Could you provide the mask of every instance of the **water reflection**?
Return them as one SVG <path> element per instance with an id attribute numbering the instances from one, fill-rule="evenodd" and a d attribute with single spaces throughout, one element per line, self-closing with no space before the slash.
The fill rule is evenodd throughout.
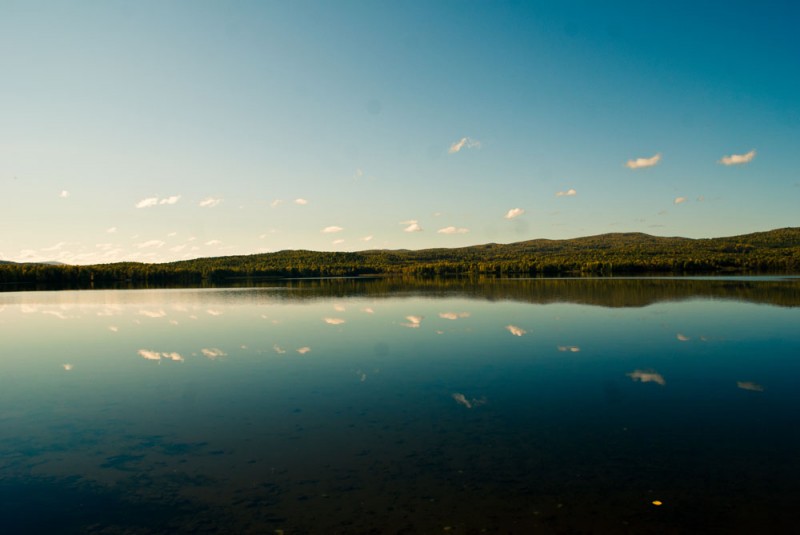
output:
<path id="1" fill-rule="evenodd" d="M 467 281 L 388 292 L 389 280 L 376 287 L 357 281 L 300 283 L 280 289 L 1 294 L 4 346 L 0 379 L 0 514 L 5 522 L 24 514 L 12 504 L 34 503 L 78 527 L 49 532 L 161 533 L 165 532 L 310 533 L 440 533 L 450 526 L 453 533 L 568 533 L 607 532 L 654 533 L 730 532 L 791 524 L 798 495 L 800 437 L 793 422 L 800 395 L 792 380 L 799 374 L 800 309 L 786 304 L 790 299 L 737 280 L 729 288 L 670 294 L 661 286 L 650 296 L 638 282 L 616 296 L 592 282 L 497 281 L 482 290 Z M 730 297 L 740 292 L 782 306 L 763 306 Z M 153 523 L 144 527 L 129 520 L 134 510 Z M 58 509 L 62 496 L 78 496 L 69 510 Z M 332 328 L 325 318 L 346 320 L 347 328 Z M 70 321 L 55 321 L 47 310 L 63 313 Z M 771 290 L 792 296 L 791 284 Z M 724 300 L 704 297 L 726 291 Z"/>

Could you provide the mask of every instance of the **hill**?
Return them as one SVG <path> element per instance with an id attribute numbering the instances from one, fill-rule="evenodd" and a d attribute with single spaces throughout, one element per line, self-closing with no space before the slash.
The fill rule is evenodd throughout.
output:
<path id="1" fill-rule="evenodd" d="M 88 266 L 62 266 L 26 264 L 0 265 L 0 282 L 45 282 L 86 284 L 96 282 L 131 281 L 167 283 L 196 283 L 202 281 L 222 281 L 233 278 L 349 276 L 399 274 L 428 276 L 462 274 L 533 276 L 538 275 L 604 275 L 642 273 L 800 273 L 800 228 L 793 227 L 731 237 L 700 239 L 676 237 L 659 237 L 638 233 L 616 233 L 562 240 L 539 239 L 506 244 L 488 244 L 457 248 L 444 248 L 417 250 L 372 250 L 357 252 L 319 252 L 304 250 L 290 250 L 261 254 L 205 258 L 160 264 L 122 263 Z"/>

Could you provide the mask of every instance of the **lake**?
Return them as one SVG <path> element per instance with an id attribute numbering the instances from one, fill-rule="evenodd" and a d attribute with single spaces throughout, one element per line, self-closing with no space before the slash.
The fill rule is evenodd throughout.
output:
<path id="1" fill-rule="evenodd" d="M 714 277 L 690 279 L 366 280 L 298 280 L 235 288 L 0 292 L 0 518 L 3 532 L 112 533 L 670 533 L 793 532 L 800 489 L 800 278 Z"/>

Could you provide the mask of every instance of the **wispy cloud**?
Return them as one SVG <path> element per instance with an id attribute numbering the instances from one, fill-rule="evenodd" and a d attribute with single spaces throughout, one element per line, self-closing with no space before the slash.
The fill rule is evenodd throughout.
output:
<path id="1" fill-rule="evenodd" d="M 517 326 L 513 325 L 508 325 L 505 327 L 512 335 L 520 337 L 528 333 L 527 332 L 527 331 Z"/>
<path id="2" fill-rule="evenodd" d="M 661 154 L 657 154 L 649 158 L 638 158 L 634 160 L 630 160 L 625 164 L 627 168 L 634 169 L 638 169 L 643 168 L 652 167 L 656 165 L 660 162 L 661 158 Z"/>
<path id="3" fill-rule="evenodd" d="M 159 248 L 165 245 L 165 242 L 160 240 L 150 240 L 136 244 L 136 248 Z"/>
<path id="4" fill-rule="evenodd" d="M 685 203 L 688 199 L 685 197 L 681 196 L 674 198 L 674 204 L 680 204 Z"/>
<path id="5" fill-rule="evenodd" d="M 345 229 L 341 228 L 343 227 L 335 226 L 329 226 L 324 228 L 321 232 L 324 233 L 336 233 L 340 232 Z"/>
<path id="6" fill-rule="evenodd" d="M 464 234 L 469 232 L 469 229 L 465 228 L 458 228 L 453 226 L 449 226 L 440 229 L 436 232 L 443 234 Z"/>
<path id="7" fill-rule="evenodd" d="M 298 198 L 294 200 L 294 203 L 298 205 L 306 205 L 310 202 L 309 201 L 303 198 Z"/>
<path id="8" fill-rule="evenodd" d="M 271 207 L 277 207 L 284 203 L 284 201 L 280 199 L 274 199 L 270 204 Z"/>
<path id="9" fill-rule="evenodd" d="M 723 156 L 718 163 L 728 166 L 748 163 L 754 159 L 756 155 L 756 150 L 752 150 L 744 154 L 732 154 L 727 156 Z"/>
<path id="10" fill-rule="evenodd" d="M 112 234 L 117 232 L 117 227 L 111 227 L 106 230 L 107 233 Z"/>
<path id="11" fill-rule="evenodd" d="M 680 333 L 677 333 L 676 338 L 676 339 L 680 341 L 685 342 L 690 340 L 690 338 Z"/>
<path id="12" fill-rule="evenodd" d="M 580 347 L 576 346 L 558 346 L 558 351 L 563 352 L 580 352 Z"/>
<path id="13" fill-rule="evenodd" d="M 286 352 L 287 351 L 279 346 L 280 345 L 275 344 L 273 347 L 273 349 L 276 353 L 281 354 L 285 354 Z"/>
<path id="14" fill-rule="evenodd" d="M 183 362 L 185 358 L 176 352 L 161 352 L 143 349 L 139 349 L 138 353 L 141 357 L 147 360 L 152 360 L 156 361 L 167 360 Z"/>
<path id="15" fill-rule="evenodd" d="M 480 141 L 472 139 L 468 137 L 464 137 L 459 140 L 451 144 L 448 153 L 452 154 L 460 152 L 464 148 L 472 149 L 473 148 L 480 148 L 481 146 Z"/>
<path id="16" fill-rule="evenodd" d="M 577 195 L 577 191 L 575 189 L 571 188 L 565 191 L 560 191 L 556 193 L 557 198 L 558 197 L 567 196 L 573 196 Z"/>
<path id="17" fill-rule="evenodd" d="M 361 241 L 368 242 L 372 240 L 373 239 L 373 235 L 370 235 L 360 238 Z"/>
<path id="18" fill-rule="evenodd" d="M 311 348 L 307 346 L 306 346 L 296 349 L 296 352 L 302 355 L 309 353 L 311 350 Z"/>
<path id="19" fill-rule="evenodd" d="M 652 370 L 636 370 L 625 375 L 629 377 L 634 381 L 639 381 L 645 383 L 650 382 L 654 382 L 662 386 L 666 385 L 666 382 L 662 375 Z"/>
<path id="20" fill-rule="evenodd" d="M 503 218 L 508 219 L 513 219 L 518 217 L 524 214 L 525 210 L 521 208 L 513 208 L 509 210 L 508 211 Z"/>
<path id="21" fill-rule="evenodd" d="M 134 205 L 137 208 L 146 208 L 155 206 L 160 205 L 174 205 L 180 200 L 181 196 L 179 195 L 176 195 L 168 197 L 163 198 L 155 197 L 151 197 L 143 199 Z"/>
<path id="22" fill-rule="evenodd" d="M 208 197 L 208 198 L 201 200 L 198 204 L 199 207 L 210 208 L 216 207 L 221 203 L 223 199 L 219 198 Z"/>
<path id="23" fill-rule="evenodd" d="M 332 245 L 339 245 L 345 242 L 347 240 L 343 239 L 337 239 L 333 241 L 332 240 Z"/>
<path id="24" fill-rule="evenodd" d="M 159 318 L 164 317 L 168 314 L 162 309 L 157 310 L 141 310 L 137 313 L 140 315 L 152 318 Z"/>
<path id="25" fill-rule="evenodd" d="M 62 190 L 59 194 L 59 197 L 62 198 L 67 198 L 70 196 L 70 192 L 66 190 Z"/>
<path id="26" fill-rule="evenodd" d="M 408 225 L 403 230 L 410 233 L 413 232 L 419 232 L 424 230 L 419 224 L 417 220 L 409 220 L 405 221 L 399 223 L 403 225 Z"/>
<path id="27" fill-rule="evenodd" d="M 213 239 L 206 242 L 205 243 L 206 246 L 210 246 L 221 245 L 222 243 L 221 241 L 216 239 Z"/>
<path id="28" fill-rule="evenodd" d="M 323 320 L 325 323 L 333 325 L 340 325 L 346 323 L 346 320 L 342 318 L 325 317 Z"/>

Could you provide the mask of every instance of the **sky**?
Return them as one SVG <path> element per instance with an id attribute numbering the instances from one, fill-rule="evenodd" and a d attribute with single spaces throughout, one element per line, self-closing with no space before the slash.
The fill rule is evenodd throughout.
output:
<path id="1" fill-rule="evenodd" d="M 800 3 L 793 1 L 593 2 L 363 1 L 0 1 L 0 260 L 82 264 L 133 261 L 155 262 L 292 249 L 343 251 L 452 247 L 543 238 L 561 239 L 615 232 L 710 238 L 800 225 Z"/>

